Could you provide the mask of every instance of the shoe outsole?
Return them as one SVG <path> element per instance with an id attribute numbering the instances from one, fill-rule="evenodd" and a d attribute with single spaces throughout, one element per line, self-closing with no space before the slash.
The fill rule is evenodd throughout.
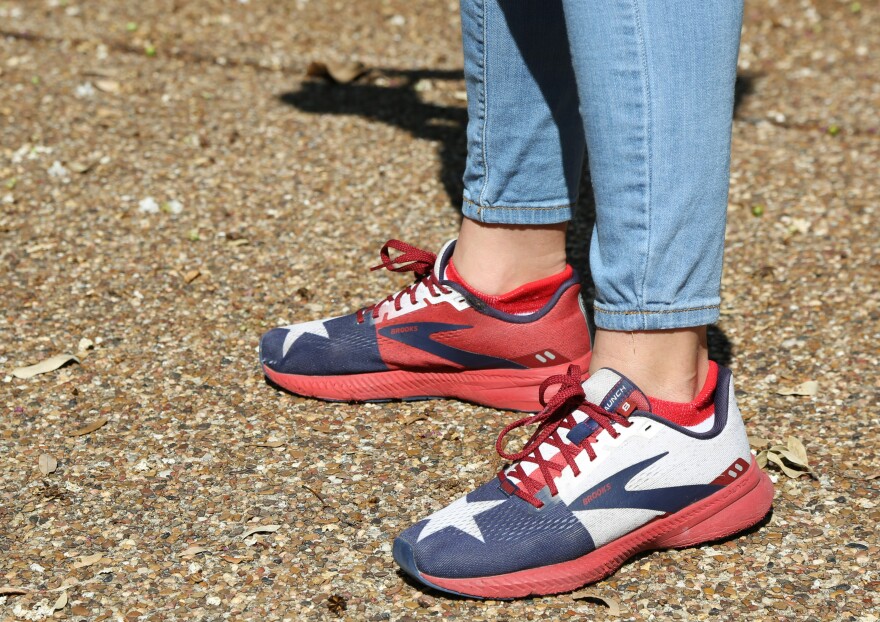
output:
<path id="1" fill-rule="evenodd" d="M 399 538 L 394 541 L 393 556 L 405 573 L 422 584 L 447 593 L 473 598 L 510 599 L 567 592 L 597 581 L 614 573 L 629 559 L 644 551 L 689 547 L 723 539 L 739 533 L 761 522 L 771 509 L 774 491 L 768 476 L 753 461 L 746 472 L 735 481 L 707 498 L 668 516 L 660 517 L 633 531 L 581 557 L 566 562 L 499 575 L 468 578 L 448 578 L 432 576 L 418 570 L 412 544 Z"/>
<path id="2" fill-rule="evenodd" d="M 448 372 L 412 372 L 400 370 L 337 376 L 312 376 L 280 373 L 263 364 L 263 371 L 269 380 L 284 389 L 298 395 L 330 401 L 355 402 L 381 402 L 393 400 L 458 399 L 493 408 L 534 413 L 542 408 L 538 400 L 538 388 L 547 377 L 556 374 L 564 374 L 570 364 L 577 364 L 584 370 L 589 368 L 590 352 L 578 360 L 554 366 L 521 370 L 502 369 L 498 370 L 472 370 Z"/>

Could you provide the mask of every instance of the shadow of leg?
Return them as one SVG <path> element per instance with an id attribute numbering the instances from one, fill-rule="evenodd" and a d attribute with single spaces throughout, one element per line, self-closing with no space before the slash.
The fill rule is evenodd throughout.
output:
<path id="1" fill-rule="evenodd" d="M 402 129 L 416 138 L 438 142 L 442 169 L 440 177 L 453 208 L 460 213 L 462 190 L 462 180 L 466 150 L 466 134 L 467 110 L 462 106 L 443 106 L 422 101 L 414 86 L 421 80 L 461 80 L 462 72 L 456 71 L 375 69 L 362 79 L 348 84 L 337 84 L 319 80 L 306 80 L 298 90 L 280 94 L 278 100 L 303 112 L 318 114 L 356 115 Z M 388 85 L 380 85 L 374 82 L 380 77 Z"/>

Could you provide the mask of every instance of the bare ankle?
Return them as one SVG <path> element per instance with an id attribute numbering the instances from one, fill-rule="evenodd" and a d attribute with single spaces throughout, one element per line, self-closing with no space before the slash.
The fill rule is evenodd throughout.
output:
<path id="1" fill-rule="evenodd" d="M 530 226 L 493 224 L 481 223 L 465 217 L 453 256 L 454 265 L 461 276 L 475 289 L 489 295 L 500 295 L 511 291 L 525 284 L 561 272 L 566 266 L 565 241 L 566 223 L 550 225 Z"/>
<path id="2" fill-rule="evenodd" d="M 591 373 L 603 367 L 610 367 L 630 378 L 648 396 L 672 402 L 691 402 L 700 391 L 708 373 L 708 352 L 705 326 L 692 328 L 655 331 L 636 331 L 628 332 L 597 329 L 590 368 Z"/>

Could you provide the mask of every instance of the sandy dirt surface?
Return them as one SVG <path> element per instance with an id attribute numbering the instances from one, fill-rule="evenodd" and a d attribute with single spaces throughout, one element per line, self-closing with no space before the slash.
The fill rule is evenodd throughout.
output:
<path id="1" fill-rule="evenodd" d="M 49 617 L 78 620 L 566 620 L 876 620 L 878 615 L 878 364 L 880 357 L 880 7 L 875 1 L 757 0 L 748 3 L 739 72 L 722 318 L 712 332 L 713 357 L 734 369 L 751 434 L 774 443 L 802 439 L 815 477 L 791 478 L 771 464 L 778 497 L 767 523 L 740 538 L 703 547 L 643 555 L 592 589 L 620 611 L 594 600 L 557 596 L 517 602 L 480 602 L 445 598 L 404 581 L 391 557 L 391 541 L 401 530 L 498 471 L 493 439 L 513 415 L 451 401 L 372 405 L 327 404 L 282 393 L 264 383 L 255 351 L 260 334 L 276 325 L 334 315 L 378 300 L 408 282 L 404 276 L 368 271 L 385 240 L 394 236 L 433 250 L 456 234 L 466 118 L 456 2 L 211 0 L 0 0 L 0 567 L 0 620 L 37 620 Z M 361 61 L 368 73 L 344 86 L 304 75 L 310 62 L 347 63 Z M 81 362 L 26 380 L 11 376 L 12 369 L 82 349 Z M 582 267 L 592 211 L 586 194 L 570 240 L 572 260 Z M 814 395 L 779 394 L 811 380 Z"/>

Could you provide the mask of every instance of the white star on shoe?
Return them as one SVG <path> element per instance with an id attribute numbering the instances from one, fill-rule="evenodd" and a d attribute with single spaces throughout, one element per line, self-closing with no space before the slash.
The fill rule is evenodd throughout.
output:
<path id="1" fill-rule="evenodd" d="M 481 532 L 473 517 L 503 503 L 503 500 L 468 502 L 466 497 L 462 497 L 453 503 L 431 515 L 418 536 L 418 541 L 447 527 L 453 527 L 472 536 L 480 541 L 485 542 Z"/>
<path id="2" fill-rule="evenodd" d="M 314 334 L 321 337 L 328 338 L 329 336 L 324 323 L 326 320 L 317 320 L 315 321 L 307 322 L 286 327 L 288 331 L 283 344 L 282 353 L 282 357 L 286 356 L 290 348 L 299 337 L 306 333 Z"/>

